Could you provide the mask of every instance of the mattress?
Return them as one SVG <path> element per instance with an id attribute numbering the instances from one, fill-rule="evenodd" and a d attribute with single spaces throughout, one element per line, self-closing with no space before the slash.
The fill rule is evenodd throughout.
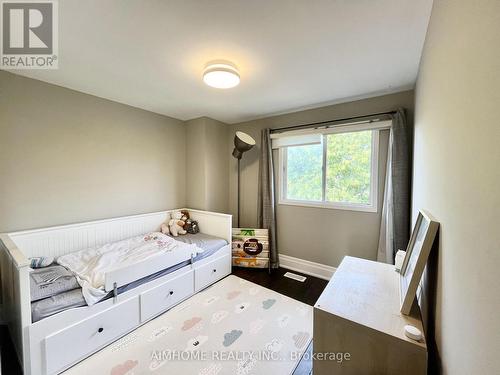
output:
<path id="1" fill-rule="evenodd" d="M 218 250 L 224 246 L 228 244 L 228 242 L 221 238 L 201 233 L 194 234 L 188 234 L 179 236 L 174 238 L 175 240 L 183 242 L 189 244 L 193 244 L 200 248 L 204 250 L 204 253 L 199 254 L 195 259 L 202 259 L 201 256 L 203 257 L 210 256 L 205 254 L 206 253 L 212 253 Z"/>
<path id="2" fill-rule="evenodd" d="M 79 307 L 87 305 L 83 296 L 81 287 L 53 295 L 48 298 L 40 299 L 31 303 L 32 317 L 32 321 L 35 322 L 47 317 L 72 308 Z M 196 262 L 213 255 L 228 243 L 225 239 L 200 233 L 195 234 L 188 234 L 174 238 L 175 240 L 189 244 L 194 244 L 204 250 L 204 251 L 196 256 L 192 261 Z M 133 282 L 118 288 L 118 294 L 125 292 L 148 282 L 164 276 L 190 264 L 190 261 L 185 261 Z M 112 293 L 108 293 L 102 300 L 104 300 L 112 297 Z"/>

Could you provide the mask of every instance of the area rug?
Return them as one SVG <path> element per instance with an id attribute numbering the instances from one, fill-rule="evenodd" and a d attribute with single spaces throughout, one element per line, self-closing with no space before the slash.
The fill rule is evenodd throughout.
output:
<path id="1" fill-rule="evenodd" d="M 292 374 L 300 359 L 312 339 L 312 307 L 243 279 L 231 275 L 192 297 L 112 344 L 68 370 L 65 374 L 87 374 L 131 375 L 146 374 L 203 375 L 232 374 L 244 375 L 255 374 L 270 374 L 275 375 Z"/>

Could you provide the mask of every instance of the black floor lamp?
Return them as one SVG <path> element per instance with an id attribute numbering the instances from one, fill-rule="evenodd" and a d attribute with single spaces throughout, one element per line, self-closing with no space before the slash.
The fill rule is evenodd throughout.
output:
<path id="1" fill-rule="evenodd" d="M 251 149 L 255 144 L 255 140 L 249 135 L 243 132 L 237 131 L 234 138 L 234 145 L 235 147 L 232 153 L 233 157 L 235 157 L 238 161 L 238 171 L 237 194 L 237 227 L 241 226 L 240 225 L 240 163 L 243 153 Z"/>

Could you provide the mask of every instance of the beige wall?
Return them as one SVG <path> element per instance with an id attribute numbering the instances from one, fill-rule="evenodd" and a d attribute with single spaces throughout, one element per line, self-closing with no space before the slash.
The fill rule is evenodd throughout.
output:
<path id="1" fill-rule="evenodd" d="M 229 157 L 227 150 L 227 135 L 229 131 L 228 125 L 206 117 L 190 120 L 186 122 L 187 134 L 187 142 L 186 146 L 187 160 L 187 206 L 193 208 L 211 211 L 224 212 L 228 212 L 228 179 L 229 167 L 227 161 Z"/>
<path id="2" fill-rule="evenodd" d="M 147 212 L 183 206 L 185 202 L 185 160 L 184 151 L 186 135 L 184 122 L 49 84 L 0 71 L 0 232 Z"/>
<path id="3" fill-rule="evenodd" d="M 441 370 L 447 374 L 497 374 L 500 367 L 500 270 L 500 210 L 500 124 L 500 0 L 471 1 L 435 0 L 422 58 L 416 91 L 413 214 L 414 221 L 418 209 L 427 209 L 441 224 L 436 264 L 428 268 L 437 275 L 430 285 L 430 329 L 434 334 L 441 362 L 436 360 L 434 374 Z"/>
<path id="4" fill-rule="evenodd" d="M 351 255 L 375 260 L 379 234 L 381 207 L 379 203 L 379 213 L 373 213 L 279 205 L 277 209 L 278 239 L 279 253 L 337 267 L 344 255 Z M 260 130 L 267 127 L 272 128 L 314 122 L 387 111 L 402 107 L 408 110 L 409 119 L 412 124 L 414 97 L 413 90 L 404 92 L 298 112 L 232 125 L 229 133 L 230 153 L 233 147 L 233 139 L 236 129 L 246 132 L 256 139 L 258 145 L 244 155 L 241 164 L 241 226 L 255 227 L 257 219 L 257 197 L 260 144 Z M 237 160 L 231 157 L 229 161 L 230 165 L 230 211 L 236 216 Z M 381 137 L 381 150 L 386 150 L 380 154 L 380 172 L 379 181 L 382 185 L 384 180 L 387 144 L 387 134 Z M 381 202 L 383 189 L 379 188 L 379 202 Z"/>
<path id="5" fill-rule="evenodd" d="M 206 199 L 205 195 L 206 185 L 206 174 L 205 161 L 202 155 L 205 155 L 206 150 L 205 143 L 205 118 L 199 118 L 187 121 L 186 122 L 186 128 L 187 138 L 189 141 L 186 145 L 186 166 L 190 172 L 186 176 L 186 206 L 196 209 L 205 209 L 206 205 Z"/>
<path id="6" fill-rule="evenodd" d="M 223 123 L 206 117 L 206 146 L 205 161 L 207 173 L 207 188 L 206 195 L 207 203 L 206 210 L 228 213 L 228 204 L 229 188 L 228 184 L 229 176 L 228 158 L 231 156 L 227 153 L 227 140 L 230 130 L 228 125 Z"/>

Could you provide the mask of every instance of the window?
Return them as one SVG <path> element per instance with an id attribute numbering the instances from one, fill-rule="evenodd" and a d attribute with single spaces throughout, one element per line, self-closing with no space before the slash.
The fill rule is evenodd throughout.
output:
<path id="1" fill-rule="evenodd" d="M 298 142 L 280 148 L 280 180 L 279 204 L 285 204 L 332 208 L 373 212 L 377 211 L 378 150 L 379 138 L 379 129 L 369 129 L 350 131 L 343 130 L 329 130 L 318 136 L 318 142 L 311 144 L 302 144 Z"/>

